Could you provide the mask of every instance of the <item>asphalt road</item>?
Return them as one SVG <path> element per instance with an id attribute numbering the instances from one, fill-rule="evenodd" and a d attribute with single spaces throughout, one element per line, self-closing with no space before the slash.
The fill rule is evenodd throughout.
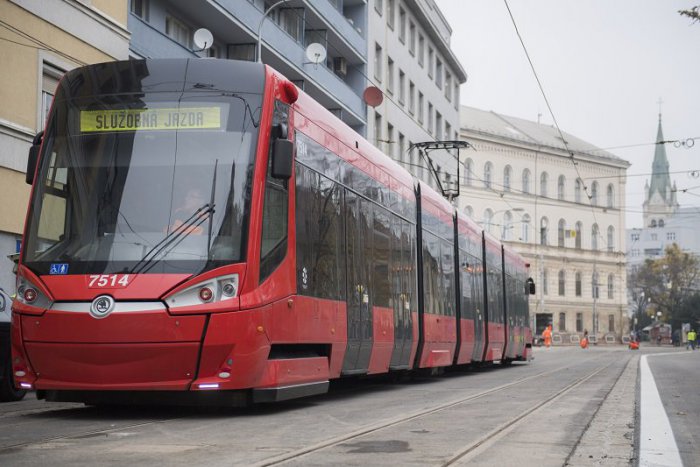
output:
<path id="1" fill-rule="evenodd" d="M 667 416 L 669 420 L 680 456 L 684 466 L 700 466 L 700 350 L 692 351 L 677 350 L 673 352 L 654 355 L 650 354 L 647 360 L 655 381 Z"/>
<path id="2" fill-rule="evenodd" d="M 567 348 L 535 349 L 535 360 L 526 364 L 451 372 L 438 376 L 419 376 L 392 382 L 387 378 L 345 381 L 333 385 L 329 395 L 245 409 L 121 408 L 101 408 L 37 401 L 30 394 L 25 401 L 0 405 L 0 465 L 24 466 L 59 465 L 93 466 L 130 465 L 364 465 L 517 465 L 521 466 L 604 465 L 624 466 L 634 462 L 635 394 L 639 353 L 622 348 Z"/>

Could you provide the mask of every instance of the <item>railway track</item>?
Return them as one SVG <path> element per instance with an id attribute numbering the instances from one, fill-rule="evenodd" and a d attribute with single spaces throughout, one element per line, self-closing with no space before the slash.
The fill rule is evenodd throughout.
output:
<path id="1" fill-rule="evenodd" d="M 420 422 L 432 415 L 483 399 L 522 385 L 528 385 L 549 376 L 553 382 L 558 374 L 564 374 L 581 370 L 582 363 L 587 366 L 585 373 L 517 414 L 483 435 L 453 452 L 443 465 L 452 465 L 466 461 L 472 456 L 479 453 L 480 449 L 507 435 L 511 428 L 535 416 L 549 404 L 569 393 L 613 365 L 615 361 L 602 361 L 600 356 L 592 355 L 584 361 L 579 361 L 577 365 L 567 363 L 548 370 L 529 375 L 507 383 L 475 393 L 456 398 L 396 417 L 384 420 L 317 442 L 249 464 L 261 467 L 298 462 L 304 463 L 305 457 L 371 435 L 381 435 L 388 432 L 391 428 L 414 422 Z M 148 427 L 162 426 L 174 421 L 196 417 L 202 413 L 196 409 L 178 412 L 178 416 L 172 418 L 172 411 L 155 409 L 142 414 L 139 420 L 129 423 L 128 419 L 108 427 L 88 430 L 81 430 L 68 434 L 58 434 L 6 445 L 0 448 L 0 455 L 18 449 L 63 441 L 71 441 L 113 434 L 136 429 L 150 431 Z M 40 415 L 40 413 L 74 411 L 79 414 L 84 410 L 96 410 L 71 404 L 59 407 L 48 405 L 43 410 L 34 406 L 23 411 L 13 410 L 4 416 L 6 422 L 11 423 L 13 417 Z M 260 406 L 245 410 L 254 413 L 261 413 Z M 143 420 L 143 415 L 148 416 L 151 420 Z M 265 412 L 275 407 L 266 406 Z M 615 376 L 615 383 L 620 375 Z"/>
<path id="2" fill-rule="evenodd" d="M 402 424 L 408 423 L 463 404 L 472 402 L 534 380 L 569 369 L 568 364 L 546 371 L 535 374 L 489 389 L 391 419 L 374 424 L 286 453 L 272 457 L 251 465 L 258 467 L 274 466 L 293 461 L 301 460 L 306 456 L 362 438 Z M 450 466 L 464 460 L 481 446 L 488 442 L 495 441 L 506 433 L 511 428 L 530 417 L 534 416 L 547 405 L 569 393 L 613 365 L 615 360 L 596 367 L 559 390 L 551 394 L 533 406 L 511 418 L 483 436 L 454 453 L 443 465 Z M 622 374 L 623 368 L 615 379 L 615 384 Z"/>

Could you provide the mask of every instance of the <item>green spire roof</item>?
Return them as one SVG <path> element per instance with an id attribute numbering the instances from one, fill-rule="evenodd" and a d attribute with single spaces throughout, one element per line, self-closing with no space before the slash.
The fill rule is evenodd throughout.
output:
<path id="1" fill-rule="evenodd" d="M 665 144 L 660 142 L 664 141 L 661 120 L 661 114 L 659 114 L 659 119 L 657 135 L 654 158 L 652 166 L 652 174 L 650 186 L 647 196 L 648 201 L 656 191 L 669 205 L 672 201 L 672 186 L 669 171 L 669 164 L 665 149 Z"/>

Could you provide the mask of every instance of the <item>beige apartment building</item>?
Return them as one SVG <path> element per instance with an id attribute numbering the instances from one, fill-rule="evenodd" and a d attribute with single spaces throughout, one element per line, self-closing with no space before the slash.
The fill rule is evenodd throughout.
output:
<path id="1" fill-rule="evenodd" d="M 589 332 L 592 342 L 619 342 L 629 334 L 626 291 L 625 222 L 624 210 L 627 161 L 567 133 L 560 134 L 554 126 L 463 106 L 461 110 L 461 138 L 469 142 L 475 150 L 462 151 L 461 191 L 458 208 L 523 255 L 531 266 L 530 273 L 537 286 L 537 293 L 529 299 L 533 330 L 539 335 L 547 324 L 552 324 L 554 343 L 577 344 L 585 331 Z"/>
<path id="2" fill-rule="evenodd" d="M 129 58 L 129 33 L 126 28 L 129 0 L 1 0 L 0 5 L 0 159 L 0 286 L 12 294 L 14 287 L 13 262 L 7 257 L 19 251 L 30 188 L 25 182 L 25 175 L 28 151 L 35 134 L 43 129 L 57 83 L 63 73 L 80 65 Z"/>

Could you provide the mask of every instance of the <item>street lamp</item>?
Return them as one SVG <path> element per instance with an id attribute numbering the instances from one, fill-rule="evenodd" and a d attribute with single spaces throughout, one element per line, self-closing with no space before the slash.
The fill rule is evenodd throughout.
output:
<path id="1" fill-rule="evenodd" d="M 256 62 L 261 62 L 262 46 L 261 40 L 262 28 L 264 21 L 269 13 L 275 8 L 280 5 L 289 1 L 290 0 L 280 0 L 269 7 L 265 10 L 261 19 L 260 20 L 257 31 L 256 54 Z"/>

